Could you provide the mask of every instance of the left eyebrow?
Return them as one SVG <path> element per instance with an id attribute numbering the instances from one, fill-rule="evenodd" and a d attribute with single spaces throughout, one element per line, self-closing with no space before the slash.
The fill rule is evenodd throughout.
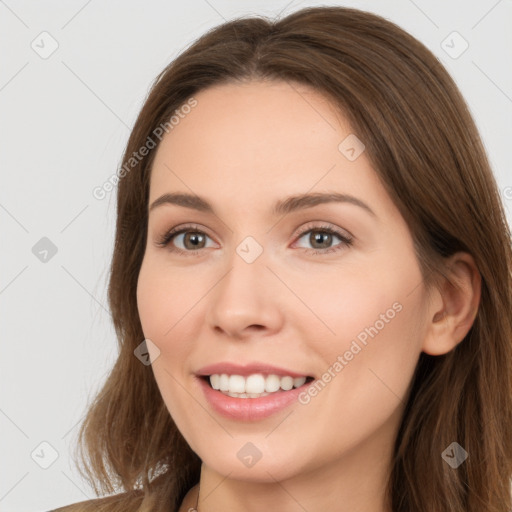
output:
<path id="1" fill-rule="evenodd" d="M 375 217 L 377 217 L 374 211 L 363 201 L 351 195 L 334 192 L 330 193 L 314 193 L 291 196 L 275 204 L 273 210 L 274 215 L 284 215 L 288 213 L 302 209 L 310 208 L 320 204 L 336 202 L 341 203 L 347 203 L 355 205 L 363 209 L 368 213 Z"/>
<path id="2" fill-rule="evenodd" d="M 377 217 L 374 211 L 363 201 L 351 195 L 334 192 L 328 193 L 314 193 L 297 195 L 288 197 L 275 203 L 272 209 L 272 213 L 276 216 L 283 215 L 296 211 L 313 207 L 322 204 L 335 202 L 352 204 L 361 208 L 374 217 Z M 197 195 L 185 193 L 167 193 L 158 198 L 150 205 L 149 210 L 150 211 L 163 204 L 173 204 L 207 213 L 215 214 L 214 208 L 207 200 Z"/>

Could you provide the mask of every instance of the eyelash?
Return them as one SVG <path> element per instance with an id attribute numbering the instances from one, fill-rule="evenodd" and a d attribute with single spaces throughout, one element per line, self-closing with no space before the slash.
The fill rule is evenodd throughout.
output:
<path id="1" fill-rule="evenodd" d="M 295 236 L 298 240 L 311 231 L 318 231 L 334 235 L 340 239 L 341 243 L 332 247 L 324 249 L 305 249 L 306 253 L 315 255 L 319 254 L 323 255 L 341 250 L 345 247 L 350 247 L 353 243 L 353 238 L 345 235 L 330 225 L 314 225 L 308 224 L 298 232 Z M 208 236 L 205 232 L 200 229 L 199 226 L 190 224 L 180 228 L 173 228 L 167 232 L 156 242 L 157 246 L 164 247 L 168 246 L 173 239 L 180 234 L 189 232 L 198 233 L 202 235 Z M 199 256 L 203 249 L 191 250 L 184 250 L 177 247 L 173 247 L 168 250 L 187 256 Z"/>

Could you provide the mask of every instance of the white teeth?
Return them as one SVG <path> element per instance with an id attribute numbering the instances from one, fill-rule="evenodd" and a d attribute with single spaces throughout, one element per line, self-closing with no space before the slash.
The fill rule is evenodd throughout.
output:
<path id="1" fill-rule="evenodd" d="M 235 393 L 227 392 L 223 394 L 226 394 L 231 397 L 240 398 L 256 398 L 268 395 L 270 393 Z"/>
<path id="2" fill-rule="evenodd" d="M 245 393 L 255 393 L 259 394 L 265 391 L 265 377 L 261 374 L 253 374 L 244 379 L 245 389 Z"/>
<path id="3" fill-rule="evenodd" d="M 293 379 L 293 386 L 296 388 L 302 386 L 306 381 L 306 377 L 298 377 Z"/>
<path id="4" fill-rule="evenodd" d="M 220 389 L 220 376 L 221 375 L 215 374 L 211 376 L 210 377 L 210 382 L 211 384 L 213 389 L 218 390 Z"/>
<path id="5" fill-rule="evenodd" d="M 279 377 L 278 375 L 272 374 L 265 376 L 257 372 L 246 377 L 238 375 L 218 374 L 214 374 L 209 377 L 212 388 L 218 390 L 230 396 L 241 398 L 255 398 L 276 392 L 281 389 L 285 391 L 302 386 L 306 381 L 306 377 L 300 377 L 294 378 L 290 376 Z"/>
<path id="6" fill-rule="evenodd" d="M 228 375 L 224 374 L 221 374 L 219 378 L 219 389 L 222 391 L 228 391 L 229 389 L 229 379 Z"/>
<path id="7" fill-rule="evenodd" d="M 275 392 L 279 390 L 281 385 L 281 379 L 276 375 L 272 374 L 267 377 L 265 381 L 265 391 L 270 393 L 271 392 Z"/>
<path id="8" fill-rule="evenodd" d="M 281 379 L 281 388 L 284 390 L 291 390 L 293 387 L 293 378 L 288 376 L 286 376 Z"/>
<path id="9" fill-rule="evenodd" d="M 245 378 L 241 376 L 237 375 L 231 375 L 229 378 L 229 391 L 232 393 L 243 393 L 246 391 L 245 388 Z"/>

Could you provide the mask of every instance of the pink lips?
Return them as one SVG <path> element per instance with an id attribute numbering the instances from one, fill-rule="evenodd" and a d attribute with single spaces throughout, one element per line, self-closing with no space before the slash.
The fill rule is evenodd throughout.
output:
<path id="1" fill-rule="evenodd" d="M 255 373 L 270 374 L 275 374 L 281 376 L 286 376 L 297 377 L 308 376 L 308 373 L 299 373 L 286 369 L 260 362 L 251 363 L 246 365 L 240 365 L 228 362 L 223 362 L 219 363 L 213 364 L 201 368 L 197 371 L 197 375 L 202 376 L 206 376 L 225 373 L 231 375 L 236 375 L 247 376 Z"/>
<path id="2" fill-rule="evenodd" d="M 298 401 L 299 394 L 310 384 L 306 382 L 303 386 L 286 391 L 282 390 L 268 395 L 257 398 L 241 398 L 231 397 L 217 390 L 214 390 L 204 378 L 197 378 L 199 384 L 207 400 L 213 409 L 218 413 L 230 419 L 242 421 L 256 421 L 267 417 L 284 409 L 293 403 Z"/>
<path id="3" fill-rule="evenodd" d="M 302 386 L 286 391 L 282 390 L 257 398 L 243 398 L 231 397 L 211 387 L 206 377 L 215 374 L 222 374 L 246 376 L 257 373 L 261 373 L 265 375 L 274 374 L 279 376 L 308 377 L 308 373 L 299 373 L 283 368 L 259 362 L 243 365 L 227 362 L 221 362 L 200 368 L 196 373 L 199 384 L 207 400 L 214 411 L 230 419 L 241 421 L 256 421 L 270 416 L 284 409 L 293 403 L 298 401 L 298 396 L 311 383 L 307 382 Z"/>

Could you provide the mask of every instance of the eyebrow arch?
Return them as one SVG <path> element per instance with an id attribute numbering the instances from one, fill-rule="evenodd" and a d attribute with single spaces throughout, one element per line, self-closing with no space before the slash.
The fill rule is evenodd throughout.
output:
<path id="1" fill-rule="evenodd" d="M 353 204 L 363 209 L 372 216 L 377 217 L 374 211 L 363 201 L 351 195 L 333 192 L 327 193 L 318 193 L 302 194 L 288 197 L 275 203 L 272 210 L 273 216 L 284 215 L 299 210 L 313 207 L 320 204 L 336 202 Z M 149 208 L 150 212 L 160 205 L 167 204 L 173 204 L 207 213 L 215 214 L 213 207 L 203 198 L 196 195 L 185 193 L 166 193 L 154 201 Z"/>

